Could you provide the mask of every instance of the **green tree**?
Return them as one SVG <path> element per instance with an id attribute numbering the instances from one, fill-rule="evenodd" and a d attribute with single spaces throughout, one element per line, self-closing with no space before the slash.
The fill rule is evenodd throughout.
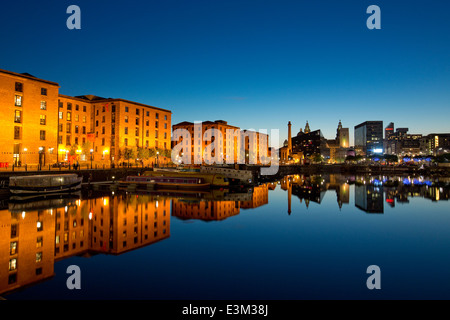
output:
<path id="1" fill-rule="evenodd" d="M 72 145 L 71 146 L 69 150 L 69 155 L 74 156 L 77 154 L 76 152 L 78 148 L 78 145 L 74 144 Z"/>
<path id="2" fill-rule="evenodd" d="M 150 156 L 150 152 L 149 149 L 145 148 L 138 148 L 137 153 L 137 158 L 144 160 L 148 160 Z"/>
<path id="3" fill-rule="evenodd" d="M 319 153 L 313 153 L 315 154 L 311 155 L 310 160 L 314 163 L 322 163 L 323 160 L 323 156 Z"/>
<path id="4" fill-rule="evenodd" d="M 136 157 L 136 150 L 135 148 L 131 148 L 125 147 L 122 152 L 123 156 L 124 159 L 128 161 L 128 167 L 130 163 L 130 159 L 135 159 Z"/>
<path id="5" fill-rule="evenodd" d="M 82 144 L 81 148 L 82 150 L 82 154 L 84 154 L 87 158 L 90 154 L 91 146 L 91 143 L 88 141 L 83 144 Z"/>

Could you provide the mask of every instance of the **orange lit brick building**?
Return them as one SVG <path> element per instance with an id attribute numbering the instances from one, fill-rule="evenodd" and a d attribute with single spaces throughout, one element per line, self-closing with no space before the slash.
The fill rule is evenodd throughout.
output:
<path id="1" fill-rule="evenodd" d="M 61 160 L 67 160 L 71 154 L 78 155 L 77 159 L 84 161 L 90 161 L 91 159 L 97 163 L 114 164 L 124 161 L 123 151 L 127 148 L 135 150 L 135 158 L 139 158 L 136 152 L 138 148 L 165 150 L 171 150 L 171 111 L 146 105 L 122 99 L 103 98 L 91 95 L 74 97 L 60 95 L 59 104 L 59 141 L 58 149 Z"/>
<path id="2" fill-rule="evenodd" d="M 238 127 L 230 125 L 225 121 L 220 120 L 213 121 L 207 121 L 197 124 L 202 129 L 196 132 L 195 128 L 196 124 L 191 122 L 183 122 L 173 125 L 173 131 L 180 129 L 188 130 L 190 141 L 186 140 L 182 133 L 181 134 L 173 133 L 174 139 L 172 147 L 179 144 L 183 147 L 183 154 L 190 146 L 191 158 L 191 164 L 200 164 L 204 163 L 207 156 L 205 152 L 207 146 L 209 146 L 218 139 L 217 148 L 211 151 L 210 156 L 224 163 L 230 162 L 234 163 L 238 163 L 241 156 L 240 143 L 241 136 L 244 136 L 244 147 L 245 153 L 242 157 L 246 163 L 250 163 L 249 159 L 252 153 L 255 157 L 255 164 L 260 164 L 260 138 L 267 142 L 265 148 L 267 148 L 266 155 L 268 155 L 269 146 L 268 141 L 269 136 L 258 132 L 246 130 L 242 130 Z M 221 133 L 217 137 L 210 132 L 206 132 L 211 129 L 216 130 Z"/>
<path id="3" fill-rule="evenodd" d="M 123 99 L 103 98 L 91 95 L 73 97 L 59 94 L 59 85 L 55 82 L 39 79 L 28 74 L 22 74 L 0 70 L 0 143 L 6 147 L 0 153 L 0 163 L 11 165 L 22 165 L 27 164 L 44 166 L 58 162 L 74 161 L 114 164 L 124 160 L 125 148 L 134 150 L 134 159 L 138 158 L 138 148 L 158 151 L 171 150 L 171 111 Z"/>
<path id="4" fill-rule="evenodd" d="M 54 82 L 40 79 L 28 74 L 22 74 L 0 70 L 0 144 L 2 148 L 0 155 L 0 163 L 22 165 L 29 163 L 45 165 L 56 161 L 57 130 L 58 100 L 59 85 Z"/>

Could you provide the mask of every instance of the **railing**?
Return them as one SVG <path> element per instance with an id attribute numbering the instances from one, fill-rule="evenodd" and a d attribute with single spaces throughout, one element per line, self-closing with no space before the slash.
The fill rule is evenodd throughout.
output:
<path id="1" fill-rule="evenodd" d="M 64 165 L 54 165 L 50 164 L 46 165 L 33 164 L 15 165 L 10 165 L 7 163 L 0 163 L 0 172 L 17 172 L 40 171 L 68 171 L 91 170 L 101 170 L 135 168 L 151 168 L 155 167 L 164 168 L 173 168 L 177 166 L 174 164 L 166 164 L 163 166 L 158 166 L 149 164 L 139 163 L 131 163 L 126 162 L 114 165 L 101 163 L 87 163 Z"/>

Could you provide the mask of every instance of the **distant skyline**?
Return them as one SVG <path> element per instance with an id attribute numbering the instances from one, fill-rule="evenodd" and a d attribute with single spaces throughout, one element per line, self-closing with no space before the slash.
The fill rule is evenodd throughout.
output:
<path id="1" fill-rule="evenodd" d="M 172 124 L 185 121 L 223 120 L 245 129 L 280 129 L 280 140 L 287 138 L 287 123 L 291 120 L 293 135 L 309 121 L 311 130 L 321 129 L 327 139 L 334 139 L 339 119 L 349 130 L 353 145 L 354 126 L 367 120 L 382 120 L 385 128 L 392 121 L 396 127 L 408 127 L 411 133 L 425 134 L 450 132 L 450 25 L 448 17 L 449 1 L 371 1 L 359 0 L 337 1 L 253 1 L 249 0 L 207 1 L 89 1 L 85 0 L 65 1 L 11 1 L 3 4 L 0 14 L 0 32 L 2 43 L 0 54 L 0 68 L 20 73 L 24 72 L 61 84 L 60 93 L 73 96 L 89 94 L 131 100 L 173 111 Z M 367 7 L 373 3 L 381 8 L 381 30 L 367 30 Z M 81 8 L 81 30 L 68 30 L 66 8 L 73 3 Z"/>

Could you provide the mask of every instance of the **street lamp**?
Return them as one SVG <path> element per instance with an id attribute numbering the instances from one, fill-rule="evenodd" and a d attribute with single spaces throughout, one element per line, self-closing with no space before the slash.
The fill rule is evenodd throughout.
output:
<path id="1" fill-rule="evenodd" d="M 26 152 L 29 150 L 26 148 L 22 149 L 24 150 L 24 164 L 26 167 Z"/>
<path id="2" fill-rule="evenodd" d="M 91 166 L 91 170 L 92 168 L 93 155 L 93 151 L 95 150 L 91 149 L 90 150 L 90 154 Z"/>
<path id="3" fill-rule="evenodd" d="M 159 167 L 159 151 L 157 151 L 156 155 L 157 153 L 157 157 L 156 162 L 157 163 L 157 167 Z"/>

